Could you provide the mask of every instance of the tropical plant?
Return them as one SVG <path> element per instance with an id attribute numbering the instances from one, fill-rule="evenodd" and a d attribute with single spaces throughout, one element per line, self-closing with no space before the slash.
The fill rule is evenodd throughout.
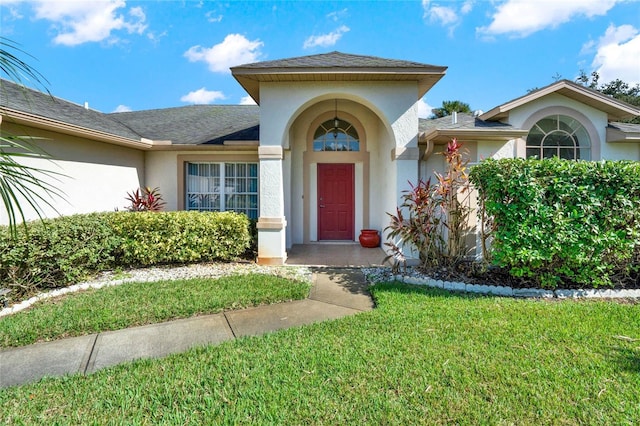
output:
<path id="1" fill-rule="evenodd" d="M 57 198 L 64 198 L 62 192 L 58 190 L 52 180 L 64 176 L 63 174 L 27 165 L 19 160 L 42 159 L 51 161 L 51 156 L 36 146 L 33 142 L 36 138 L 20 135 L 13 135 L 0 130 L 0 197 L 7 213 L 10 232 L 15 237 L 17 224 L 26 221 L 26 216 L 23 207 L 24 203 L 28 204 L 42 220 L 43 216 L 43 206 L 47 206 L 56 211 L 53 201 Z M 22 84 L 25 79 L 45 88 L 46 80 L 41 74 L 13 53 L 29 55 L 20 49 L 17 44 L 0 36 L 0 72 L 16 83 Z M 2 83 L 0 79 L 0 95 L 2 91 Z"/>
<path id="2" fill-rule="evenodd" d="M 128 193 L 126 198 L 131 204 L 126 209 L 129 211 L 149 211 L 154 212 L 161 211 L 166 204 L 163 200 L 158 187 L 152 189 L 148 186 L 143 188 L 137 189 L 133 193 Z"/>
<path id="3" fill-rule="evenodd" d="M 465 159 L 465 152 L 457 139 L 453 139 L 442 154 L 445 156 L 446 174 L 436 174 L 437 183 L 433 184 L 430 179 L 426 181 L 420 180 L 415 186 L 409 182 L 411 189 L 403 192 L 403 204 L 396 209 L 396 214 L 387 213 L 390 218 L 390 224 L 385 228 L 391 241 L 384 244 L 390 249 L 390 254 L 385 260 L 393 258 L 400 263 L 406 262 L 405 250 L 410 247 L 418 253 L 422 267 L 451 266 L 463 259 L 467 253 L 465 239 L 470 230 L 469 223 L 471 208 L 469 203 L 470 185 L 467 171 L 468 159 Z"/>

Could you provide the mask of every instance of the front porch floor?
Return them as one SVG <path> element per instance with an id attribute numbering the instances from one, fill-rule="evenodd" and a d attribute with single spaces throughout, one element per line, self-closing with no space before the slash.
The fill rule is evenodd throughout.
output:
<path id="1" fill-rule="evenodd" d="M 287 252 L 287 258 L 286 265 L 324 266 L 341 267 L 358 267 L 383 266 L 383 261 L 386 255 L 380 247 L 374 248 L 363 248 L 357 243 L 345 242 L 321 242 L 323 243 L 299 244 L 294 245 Z"/>

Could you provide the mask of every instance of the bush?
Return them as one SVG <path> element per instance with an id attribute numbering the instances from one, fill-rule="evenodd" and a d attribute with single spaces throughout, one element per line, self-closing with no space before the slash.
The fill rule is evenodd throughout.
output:
<path id="1" fill-rule="evenodd" d="M 554 287 L 563 280 L 593 287 L 610 285 L 612 274 L 627 274 L 640 267 L 637 263 L 637 255 L 640 250 L 640 163 L 628 161 L 581 162 L 552 159 L 504 159 L 500 160 L 487 160 L 472 169 L 470 177 L 478 190 L 481 207 L 493 223 L 491 257 L 496 265 L 509 268 L 512 275 L 538 279 L 543 287 Z"/>
<path id="2" fill-rule="evenodd" d="M 249 246 L 250 240 L 248 218 L 242 214 L 231 212 L 207 212 L 181 211 L 177 212 L 117 212 L 105 217 L 115 234 L 123 240 L 116 254 L 118 263 L 128 266 L 150 265 L 162 263 L 182 263 L 215 260 L 232 260 L 242 255 Z"/>
<path id="3" fill-rule="evenodd" d="M 80 280 L 92 273 L 115 266 L 113 252 L 122 243 L 105 221 L 103 214 L 89 214 L 62 217 L 29 223 L 26 227 L 18 227 L 18 232 L 14 239 L 7 228 L 0 228 L 0 282 L 16 288 L 17 293 L 31 293 L 35 289 L 60 287 Z"/>
<path id="4" fill-rule="evenodd" d="M 117 267 L 145 266 L 163 263 L 181 263 L 216 260 L 229 261 L 244 254 L 250 244 L 249 221 L 245 215 L 230 212 L 220 213 L 178 212 L 111 212 L 68 216 L 28 223 L 26 228 L 19 227 L 17 236 L 13 238 L 6 227 L 0 228 L 0 283 L 14 289 L 13 297 L 32 294 L 41 289 L 63 287 L 86 278 L 96 272 Z"/>

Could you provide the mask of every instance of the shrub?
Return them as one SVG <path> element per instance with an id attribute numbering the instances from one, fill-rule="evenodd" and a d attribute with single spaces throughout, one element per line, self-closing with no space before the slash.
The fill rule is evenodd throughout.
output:
<path id="1" fill-rule="evenodd" d="M 121 243 L 106 223 L 102 214 L 84 214 L 27 223 L 27 227 L 19 227 L 16 237 L 11 236 L 7 228 L 0 228 L 0 282 L 15 288 L 17 294 L 32 293 L 34 289 L 60 287 L 84 278 L 91 273 L 114 266 L 113 251 Z"/>
<path id="2" fill-rule="evenodd" d="M 396 209 L 396 214 L 386 213 L 390 218 L 390 224 L 385 230 L 389 231 L 388 237 L 394 241 L 385 243 L 390 249 L 390 255 L 387 259 L 392 257 L 405 262 L 404 252 L 406 243 L 417 251 L 422 267 L 429 267 L 441 265 L 451 266 L 463 259 L 467 253 L 465 239 L 469 231 L 469 218 L 471 210 L 469 203 L 470 185 L 467 172 L 468 157 L 462 147 L 454 138 L 447 146 L 447 150 L 442 153 L 445 157 L 446 171 L 444 175 L 436 173 L 437 183 L 432 184 L 430 179 L 426 181 L 419 181 L 415 186 L 409 182 L 411 189 L 403 192 L 402 205 Z"/>
<path id="3" fill-rule="evenodd" d="M 538 279 L 542 286 L 552 288 L 562 281 L 597 287 L 611 284 L 610 276 L 619 273 L 627 274 L 637 267 L 637 254 L 640 249 L 640 163 L 628 161 L 581 162 L 552 159 L 505 159 L 501 160 L 487 160 L 472 169 L 470 177 L 478 190 L 480 203 L 493 222 L 491 256 L 496 265 L 509 268 L 512 275 Z"/>
<path id="4" fill-rule="evenodd" d="M 161 263 L 179 263 L 218 260 L 232 260 L 242 255 L 249 246 L 250 241 L 248 220 L 245 215 L 232 212 L 209 212 L 179 211 L 158 213 L 148 212 L 138 212 L 134 213 L 118 212 L 108 215 L 106 218 L 113 231 L 122 241 L 116 254 L 118 263 L 126 266 L 141 265 L 149 265 Z"/>
<path id="5" fill-rule="evenodd" d="M 179 263 L 218 260 L 232 260 L 244 254 L 250 244 L 249 225 L 247 217 L 239 213 L 162 212 L 112 212 L 69 216 L 28 223 L 14 238 L 6 227 L 0 228 L 0 283 L 14 289 L 13 297 L 32 294 L 41 289 L 62 287 L 81 280 L 96 272 L 117 267 L 145 266 L 162 263 Z"/>

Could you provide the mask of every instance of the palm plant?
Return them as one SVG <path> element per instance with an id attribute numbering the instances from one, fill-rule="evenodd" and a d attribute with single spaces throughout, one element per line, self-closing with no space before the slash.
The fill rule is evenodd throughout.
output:
<path id="1" fill-rule="evenodd" d="M 15 236 L 17 231 L 17 224 L 26 220 L 24 204 L 28 204 L 36 213 L 41 220 L 43 216 L 43 207 L 47 206 L 56 211 L 53 201 L 57 198 L 62 198 L 63 194 L 51 182 L 51 178 L 56 178 L 64 175 L 59 173 L 45 170 L 25 164 L 19 160 L 40 159 L 51 160 L 51 156 L 31 142 L 36 138 L 25 136 L 12 135 L 0 130 L 0 198 L 7 213 L 10 233 Z M 26 80 L 31 81 L 47 91 L 45 85 L 46 79 L 36 70 L 13 53 L 29 55 L 20 49 L 17 44 L 0 36 L 0 73 L 16 83 L 21 84 Z M 2 80 L 0 80 L 0 95 L 2 95 Z"/>

